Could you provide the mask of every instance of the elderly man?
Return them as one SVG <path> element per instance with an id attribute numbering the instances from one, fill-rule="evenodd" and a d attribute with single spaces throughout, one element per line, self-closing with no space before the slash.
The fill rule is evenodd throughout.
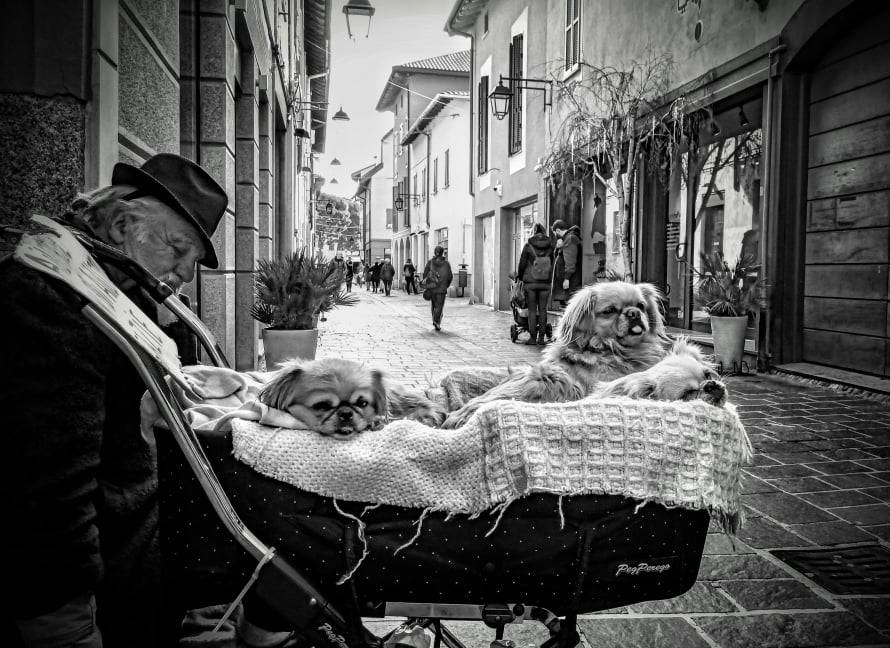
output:
<path id="1" fill-rule="evenodd" d="M 121 353 L 80 313 L 75 292 L 56 280 L 6 258 L 0 265 L 0 307 L 6 327 L 0 341 L 0 403 L 6 440 L 3 495 L 6 533 L 5 580 L 11 595 L 5 608 L 4 645 L 100 647 L 158 646 L 159 610 L 161 605 L 157 533 L 156 462 L 154 443 L 139 433 L 139 402 L 145 386 Z M 139 168 L 126 164 L 115 165 L 111 185 L 74 199 L 67 223 L 126 253 L 175 289 L 194 279 L 196 262 L 214 269 L 218 264 L 210 239 L 229 202 L 223 189 L 199 166 L 176 155 L 160 153 Z M 141 289 L 114 269 L 105 268 L 112 280 L 153 319 L 157 310 Z"/>

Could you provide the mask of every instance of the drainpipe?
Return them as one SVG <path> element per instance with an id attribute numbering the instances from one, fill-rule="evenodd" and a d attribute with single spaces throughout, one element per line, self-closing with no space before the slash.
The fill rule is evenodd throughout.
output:
<path id="1" fill-rule="evenodd" d="M 771 305 L 772 291 L 769 286 L 769 276 L 773 275 L 772 266 L 776 263 L 775 244 L 770 233 L 771 216 L 774 211 L 772 207 L 771 177 L 773 166 L 771 162 L 774 152 L 777 148 L 774 144 L 773 132 L 774 74 L 773 69 L 778 57 L 786 48 L 786 44 L 780 44 L 768 52 L 768 71 L 763 128 L 764 132 L 763 179 L 763 212 L 761 216 L 760 253 L 761 262 L 760 291 L 760 324 L 758 334 L 757 371 L 767 372 L 771 363 L 771 354 L 770 350 L 772 309 Z"/>
<path id="2" fill-rule="evenodd" d="M 428 131 L 424 131 L 420 133 L 426 137 L 426 185 L 425 189 L 426 195 L 426 221 L 427 229 L 429 232 L 430 224 L 430 204 L 431 200 L 430 183 L 431 174 L 430 161 L 431 153 L 430 155 L 431 137 Z"/>

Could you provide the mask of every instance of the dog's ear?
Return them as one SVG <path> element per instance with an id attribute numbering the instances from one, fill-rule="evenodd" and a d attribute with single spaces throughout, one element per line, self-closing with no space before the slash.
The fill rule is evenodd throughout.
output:
<path id="1" fill-rule="evenodd" d="M 304 371 L 301 363 L 297 361 L 290 361 L 282 364 L 274 379 L 265 385 L 259 393 L 258 397 L 260 401 L 268 405 L 277 409 L 284 409 L 287 404 L 292 400 L 290 397 L 294 385 L 298 383 Z"/>
<path id="2" fill-rule="evenodd" d="M 562 317 L 559 321 L 553 337 L 565 347 L 577 342 L 576 333 L 584 319 L 594 317 L 598 294 L 598 286 L 595 284 L 581 289 L 574 294 L 567 304 Z"/>
<path id="3" fill-rule="evenodd" d="M 384 415 L 388 412 L 389 401 L 383 373 L 378 370 L 372 370 L 372 390 L 374 397 L 374 401 L 375 413 L 379 415 Z"/>
<path id="4" fill-rule="evenodd" d="M 665 323 L 665 319 L 662 310 L 662 296 L 660 291 L 653 285 L 649 283 L 640 283 L 638 286 L 642 293 L 646 304 L 646 308 L 650 326 L 650 330 L 660 337 L 666 336 Z"/>

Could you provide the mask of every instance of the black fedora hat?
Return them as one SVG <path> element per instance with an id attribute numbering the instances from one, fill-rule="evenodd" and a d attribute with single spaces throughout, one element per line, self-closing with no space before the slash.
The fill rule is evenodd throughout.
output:
<path id="1" fill-rule="evenodd" d="M 151 157 L 140 167 L 118 162 L 113 169 L 111 184 L 134 186 L 140 194 L 156 198 L 180 214 L 196 227 L 207 251 L 200 263 L 209 268 L 217 268 L 219 264 L 211 238 L 225 212 L 228 202 L 226 192 L 203 168 L 191 161 L 176 154 L 162 153 Z"/>

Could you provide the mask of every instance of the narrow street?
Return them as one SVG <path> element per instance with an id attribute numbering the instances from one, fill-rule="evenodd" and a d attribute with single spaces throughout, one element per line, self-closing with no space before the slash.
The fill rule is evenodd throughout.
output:
<path id="1" fill-rule="evenodd" d="M 624 648 L 656 646 L 741 648 L 752 646 L 890 646 L 890 573 L 868 567 L 873 556 L 887 560 L 890 526 L 890 407 L 877 401 L 775 377 L 751 375 L 727 378 L 731 400 L 738 408 L 756 450 L 754 463 L 746 468 L 743 485 L 747 519 L 736 542 L 714 529 L 709 535 L 697 582 L 687 594 L 672 600 L 649 602 L 580 617 L 578 622 L 589 648 Z M 510 343 L 511 315 L 457 298 L 446 301 L 442 333 L 432 329 L 428 302 L 397 290 L 389 297 L 356 288 L 362 303 L 333 311 L 321 326 L 318 357 L 351 357 L 387 370 L 404 382 L 421 387 L 449 368 L 460 366 L 507 366 L 536 360 L 540 347 Z M 472 648 L 487 648 L 495 633 L 480 623 L 454 622 L 448 625 Z M 815 567 L 795 569 L 772 552 L 785 549 L 830 550 Z M 510 625 L 505 635 L 519 646 L 538 645 L 547 638 L 542 625 Z M 378 634 L 392 628 L 392 623 L 369 622 Z"/>

